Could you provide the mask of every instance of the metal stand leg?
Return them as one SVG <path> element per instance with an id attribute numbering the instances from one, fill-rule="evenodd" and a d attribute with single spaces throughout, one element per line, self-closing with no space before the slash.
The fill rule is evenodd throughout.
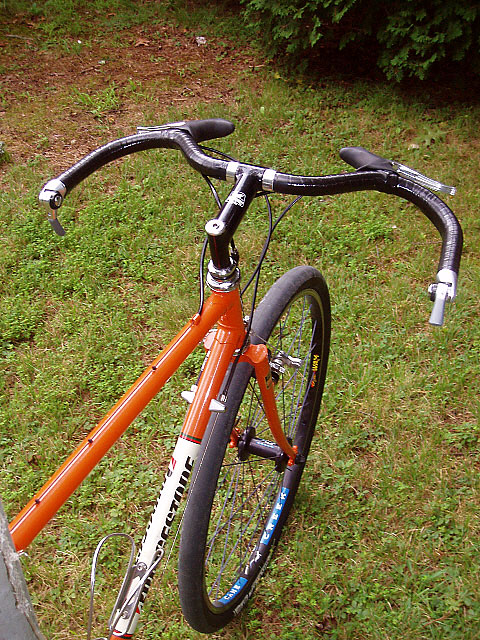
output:
<path id="1" fill-rule="evenodd" d="M 9 532 L 7 519 L 0 500 L 0 640 L 46 640 L 41 632 L 33 609 L 25 580 L 17 553 L 15 549 Z"/>

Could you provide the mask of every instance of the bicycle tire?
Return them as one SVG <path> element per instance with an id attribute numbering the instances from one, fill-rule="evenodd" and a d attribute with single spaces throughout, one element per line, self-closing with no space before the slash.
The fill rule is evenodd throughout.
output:
<path id="1" fill-rule="evenodd" d="M 226 625 L 247 603 L 279 539 L 299 485 L 313 435 L 323 391 L 328 359 L 331 320 L 328 288 L 322 275 L 314 268 L 303 266 L 290 270 L 275 283 L 258 306 L 252 322 L 251 340 L 253 344 L 267 343 L 271 362 L 281 352 L 290 358 L 282 371 L 271 371 L 277 378 L 275 390 L 280 418 L 286 434 L 298 448 L 296 463 L 288 467 L 285 462 L 256 456 L 247 449 L 258 440 L 273 450 L 275 446 L 264 414 L 261 409 L 261 399 L 252 367 L 244 362 L 237 366 L 229 389 L 225 412 L 213 415 L 206 431 L 193 476 L 183 521 L 179 555 L 179 593 L 183 614 L 192 628 L 204 633 L 214 632 Z M 233 428 L 243 428 L 235 447 L 229 447 Z"/>

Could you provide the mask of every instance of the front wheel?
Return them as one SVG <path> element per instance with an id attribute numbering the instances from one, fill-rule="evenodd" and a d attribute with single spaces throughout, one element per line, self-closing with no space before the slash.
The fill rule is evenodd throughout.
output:
<path id="1" fill-rule="evenodd" d="M 199 453 L 183 521 L 179 558 L 179 593 L 184 616 L 193 628 L 204 633 L 214 632 L 228 623 L 246 604 L 279 538 L 294 499 L 308 454 L 320 405 L 326 373 L 330 338 L 330 306 L 327 286 L 319 271 L 307 266 L 292 269 L 276 282 L 259 305 L 253 317 L 251 336 L 253 344 L 267 344 L 279 415 L 286 436 L 299 450 L 294 466 L 287 466 L 285 458 L 271 436 L 253 368 L 244 362 L 237 366 L 229 388 L 226 411 L 212 416 Z"/>

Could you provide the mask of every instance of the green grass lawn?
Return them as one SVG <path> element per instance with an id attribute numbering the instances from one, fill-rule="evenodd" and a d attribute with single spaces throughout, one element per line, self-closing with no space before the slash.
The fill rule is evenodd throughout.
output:
<path id="1" fill-rule="evenodd" d="M 235 134 L 214 144 L 242 160 L 304 175 L 348 170 L 337 155 L 340 147 L 359 144 L 459 188 L 457 196 L 447 199 L 466 233 L 457 303 L 448 309 L 443 329 L 428 325 L 431 304 L 425 290 L 435 277 L 441 243 L 435 228 L 412 205 L 375 192 L 302 200 L 279 225 L 263 270 L 262 295 L 281 273 L 298 264 L 311 264 L 325 273 L 333 303 L 333 342 L 324 402 L 310 459 L 286 535 L 253 600 L 239 619 L 216 637 L 228 640 L 329 638 L 346 640 L 479 638 L 480 621 L 479 413 L 480 339 L 479 109 L 477 104 L 438 87 L 403 88 L 347 77 L 294 81 L 235 37 L 236 19 L 201 9 L 158 11 L 156 3 L 113 3 L 108 12 L 98 0 L 86 12 L 43 18 L 40 10 L 13 14 L 9 1 L 0 6 L 0 70 L 5 80 L 0 89 L 0 163 L 0 493 L 8 516 L 15 514 L 126 389 L 198 306 L 197 270 L 205 222 L 216 212 L 206 184 L 174 151 L 149 151 L 108 166 L 73 191 L 60 211 L 66 237 L 54 236 L 36 199 L 42 184 L 91 150 L 144 124 L 208 117 L 229 117 L 236 125 Z M 126 531 L 140 542 L 186 407 L 179 393 L 190 386 L 200 357 L 193 356 L 34 542 L 22 560 L 42 628 L 50 640 L 86 637 L 90 560 L 98 540 L 111 531 Z M 174 556 L 152 590 L 137 638 L 201 638 L 189 629 L 178 610 Z M 244 281 L 254 267 L 268 229 L 266 210 L 258 201 L 238 232 Z M 103 558 L 96 609 L 96 636 L 102 634 L 126 554 L 113 549 Z M 274 195 L 271 200 L 278 212 L 288 200 Z M 195 42 L 198 34 L 208 39 L 204 50 Z"/>

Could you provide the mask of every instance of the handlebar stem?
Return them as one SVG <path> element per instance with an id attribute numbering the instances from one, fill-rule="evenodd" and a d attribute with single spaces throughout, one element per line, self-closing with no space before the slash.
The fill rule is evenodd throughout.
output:
<path id="1" fill-rule="evenodd" d="M 258 189 L 258 177 L 253 173 L 241 173 L 226 200 L 217 217 L 206 224 L 205 229 L 207 231 L 213 269 L 220 274 L 230 271 L 232 267 L 229 247 L 234 234 Z M 220 275 L 220 279 L 225 279 Z"/>

